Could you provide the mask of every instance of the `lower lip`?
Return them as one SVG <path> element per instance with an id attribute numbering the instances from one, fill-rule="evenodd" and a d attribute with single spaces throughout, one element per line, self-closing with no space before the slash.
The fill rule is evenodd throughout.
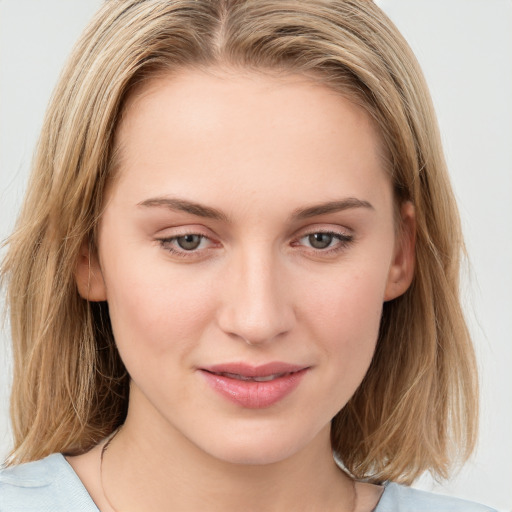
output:
<path id="1" fill-rule="evenodd" d="M 201 372 L 210 386 L 220 394 L 229 400 L 243 407 L 253 409 L 258 409 L 270 407 L 283 399 L 293 391 L 299 384 L 302 378 L 306 373 L 308 369 L 305 369 L 285 375 L 270 381 L 259 382 L 255 381 L 246 381 L 215 374 L 202 370 Z"/>

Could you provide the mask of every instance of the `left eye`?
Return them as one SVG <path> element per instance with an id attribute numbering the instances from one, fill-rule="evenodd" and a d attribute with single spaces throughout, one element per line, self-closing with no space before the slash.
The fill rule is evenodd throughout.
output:
<path id="1" fill-rule="evenodd" d="M 351 241 L 353 237 L 337 233 L 325 232 L 317 232 L 315 233 L 311 233 L 300 238 L 300 242 L 304 245 L 309 246 L 314 249 L 319 250 L 328 249 L 338 245 L 343 245 Z"/>
<path id="2" fill-rule="evenodd" d="M 307 236 L 307 241 L 313 248 L 318 249 L 324 249 L 330 246 L 334 239 L 333 235 L 329 233 L 315 233 Z"/>

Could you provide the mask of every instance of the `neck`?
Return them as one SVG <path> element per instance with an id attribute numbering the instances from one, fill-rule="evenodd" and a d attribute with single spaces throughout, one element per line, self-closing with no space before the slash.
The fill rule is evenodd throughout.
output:
<path id="1" fill-rule="evenodd" d="M 132 510 L 169 510 L 192 511 L 203 510 L 228 512 L 242 510 L 264 510 L 270 512 L 297 510 L 343 510 L 350 511 L 355 509 L 355 489 L 353 483 L 335 464 L 331 452 L 329 433 L 327 428 L 302 450 L 283 460 L 267 464 L 236 464 L 214 458 L 200 449 L 179 433 L 168 429 L 164 435 L 149 432 L 140 436 L 140 425 L 129 416 L 125 425 L 109 446 L 103 462 L 103 484 L 106 497 L 116 511 L 128 512 Z"/>

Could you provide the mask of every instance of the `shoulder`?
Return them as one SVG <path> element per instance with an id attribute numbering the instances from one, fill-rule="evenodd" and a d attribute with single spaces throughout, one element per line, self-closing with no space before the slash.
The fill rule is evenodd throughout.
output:
<path id="1" fill-rule="evenodd" d="M 63 511 L 98 512 L 86 490 L 62 454 L 53 454 L 41 460 L 6 468 L 0 470 L 0 512 L 56 512 Z"/>
<path id="2" fill-rule="evenodd" d="M 396 484 L 397 483 L 389 483 L 386 486 L 375 512 L 497 512 L 493 509 L 482 505 L 452 497 L 427 492 Z"/>

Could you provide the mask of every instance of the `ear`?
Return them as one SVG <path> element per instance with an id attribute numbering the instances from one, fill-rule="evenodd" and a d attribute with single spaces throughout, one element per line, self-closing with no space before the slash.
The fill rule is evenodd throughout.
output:
<path id="1" fill-rule="evenodd" d="M 397 234 L 393 260 L 389 270 L 384 299 L 386 301 L 392 300 L 403 294 L 409 287 L 412 281 L 414 275 L 415 257 L 416 220 L 414 206 L 409 200 L 401 205 L 400 218 L 401 224 Z"/>
<path id="2" fill-rule="evenodd" d="M 98 257 L 96 251 L 92 249 L 89 240 L 85 240 L 82 245 L 79 254 L 75 274 L 75 279 L 80 296 L 85 299 L 92 302 L 98 302 L 107 300 L 106 293 L 106 289 Z"/>

